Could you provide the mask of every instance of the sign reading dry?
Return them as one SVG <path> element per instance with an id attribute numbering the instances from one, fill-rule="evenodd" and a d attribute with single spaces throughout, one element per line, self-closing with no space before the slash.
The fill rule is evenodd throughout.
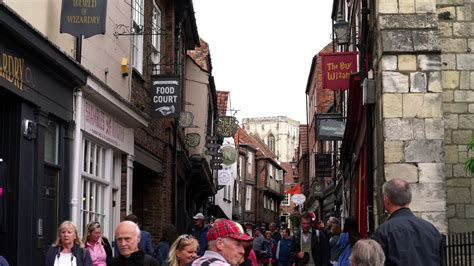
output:
<path id="1" fill-rule="evenodd" d="M 357 53 L 342 52 L 340 53 L 320 53 L 322 72 L 322 89 L 339 90 L 345 90 L 349 89 L 349 80 L 351 73 L 357 73 Z"/>

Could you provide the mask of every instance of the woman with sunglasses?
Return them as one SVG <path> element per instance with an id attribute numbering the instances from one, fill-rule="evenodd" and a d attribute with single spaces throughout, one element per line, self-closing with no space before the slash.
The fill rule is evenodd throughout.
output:
<path id="1" fill-rule="evenodd" d="M 198 241 L 194 237 L 190 235 L 185 234 L 180 236 L 172 243 L 169 254 L 169 266 L 184 266 L 188 265 L 197 258 L 197 254 L 199 246 Z"/>
<path id="2" fill-rule="evenodd" d="M 102 236 L 101 227 L 100 222 L 90 222 L 87 226 L 83 240 L 86 248 L 89 252 L 92 258 L 93 266 L 106 266 L 109 261 L 112 257 L 112 251 L 111 246 L 107 238 Z"/>

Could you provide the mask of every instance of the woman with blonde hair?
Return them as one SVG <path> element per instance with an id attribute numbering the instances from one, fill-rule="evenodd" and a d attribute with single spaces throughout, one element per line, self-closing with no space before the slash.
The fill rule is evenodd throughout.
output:
<path id="1" fill-rule="evenodd" d="M 350 260 L 351 266 L 383 266 L 385 261 L 385 256 L 380 244 L 374 240 L 370 239 L 364 239 L 356 242 L 352 249 L 351 254 L 349 258 Z"/>
<path id="2" fill-rule="evenodd" d="M 78 235 L 77 229 L 73 222 L 69 221 L 64 221 L 59 227 L 57 233 L 57 237 L 54 243 L 48 249 L 46 253 L 45 264 L 47 266 L 93 266 L 91 257 L 88 251 L 83 248 L 83 244 L 81 240 Z"/>
<path id="3" fill-rule="evenodd" d="M 188 265 L 197 258 L 197 254 L 199 246 L 198 241 L 191 235 L 183 234 L 176 239 L 171 246 L 169 254 L 169 266 L 183 266 Z"/>
<path id="4" fill-rule="evenodd" d="M 93 221 L 87 225 L 83 239 L 83 243 L 85 244 L 85 248 L 89 251 L 91 258 L 92 258 L 93 266 L 106 266 L 109 261 L 112 257 L 112 249 L 110 243 L 106 237 L 102 236 L 101 227 L 100 223 Z"/>

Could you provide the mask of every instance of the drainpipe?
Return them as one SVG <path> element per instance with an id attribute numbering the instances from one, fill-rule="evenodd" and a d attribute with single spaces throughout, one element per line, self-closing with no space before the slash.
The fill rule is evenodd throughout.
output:
<path id="1" fill-rule="evenodd" d="M 76 89 L 75 94 L 74 92 L 75 100 L 74 120 L 75 122 L 74 134 L 73 149 L 72 173 L 71 192 L 71 220 L 77 225 L 79 225 L 79 186 L 81 183 L 81 171 L 80 166 L 81 150 L 82 136 L 81 132 L 82 116 L 82 106 L 83 102 L 82 93 L 81 89 Z"/>

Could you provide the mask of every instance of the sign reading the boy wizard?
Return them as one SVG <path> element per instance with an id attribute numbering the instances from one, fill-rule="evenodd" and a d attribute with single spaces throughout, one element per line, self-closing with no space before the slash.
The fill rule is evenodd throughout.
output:
<path id="1" fill-rule="evenodd" d="M 63 33 L 68 33 L 76 37 L 80 37 L 82 35 L 86 38 L 99 34 L 104 34 L 105 32 L 106 15 L 107 5 L 107 0 L 63 0 L 62 3 L 61 15 L 60 32 Z"/>

